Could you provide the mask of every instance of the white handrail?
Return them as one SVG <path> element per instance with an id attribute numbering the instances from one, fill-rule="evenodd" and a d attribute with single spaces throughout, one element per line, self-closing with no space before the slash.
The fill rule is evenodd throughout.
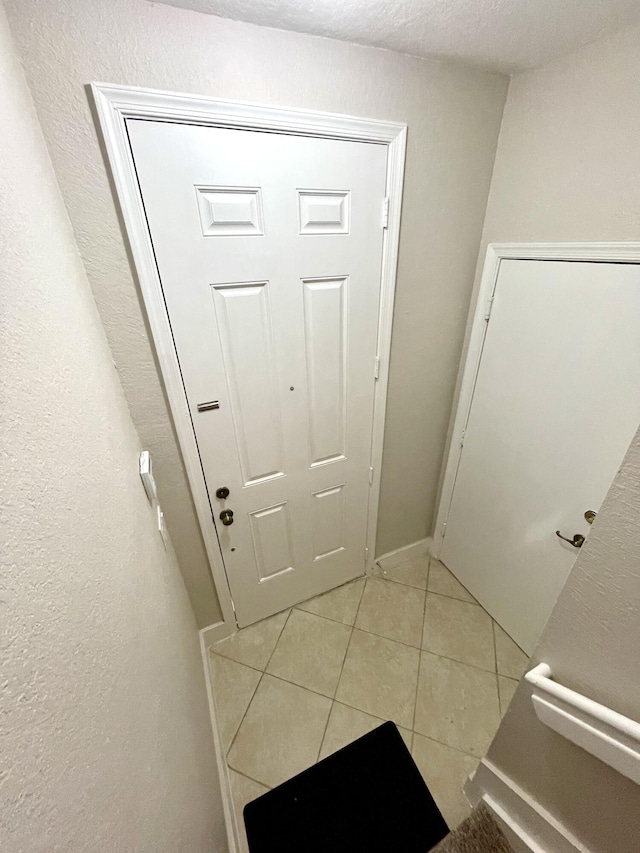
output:
<path id="1" fill-rule="evenodd" d="M 540 663 L 533 669 L 525 674 L 525 679 L 540 690 L 553 696 L 566 704 L 579 710 L 640 744 L 640 723 L 635 721 L 556 682 L 551 679 L 551 669 L 548 664 Z"/>

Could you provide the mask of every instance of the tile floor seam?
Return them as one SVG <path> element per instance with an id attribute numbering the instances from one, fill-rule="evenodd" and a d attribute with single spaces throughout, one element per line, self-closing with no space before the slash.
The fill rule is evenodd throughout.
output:
<path id="1" fill-rule="evenodd" d="M 431 560 L 431 556 L 429 555 L 427 571 L 425 594 L 423 609 L 422 627 L 418 663 L 418 669 L 416 683 L 412 722 L 411 730 L 412 734 L 411 743 L 411 750 L 413 750 L 413 744 L 415 736 L 415 723 L 416 717 L 421 668 L 423 649 L 426 614 L 426 606 L 428 594 L 428 586 Z"/>
<path id="2" fill-rule="evenodd" d="M 387 575 L 380 576 L 372 575 L 374 578 L 387 581 L 393 583 L 406 587 L 419 590 L 419 591 L 426 592 L 426 588 L 421 587 L 414 584 L 410 584 L 397 579 L 397 578 L 388 577 Z M 394 568 L 399 568 L 403 564 L 398 564 L 400 565 Z"/>
<path id="3" fill-rule="evenodd" d="M 400 645 L 420 651 L 420 646 L 404 642 L 404 641 L 389 637 L 385 635 L 376 633 L 372 631 L 361 627 L 354 624 L 353 628 L 357 630 L 375 637 L 397 643 Z"/>
<path id="4" fill-rule="evenodd" d="M 480 608 L 484 610 L 481 604 L 476 600 L 471 601 L 464 599 L 457 598 L 454 596 L 448 595 L 444 593 L 433 590 L 426 590 L 429 595 L 448 599 L 460 602 L 461 603 Z"/>
<path id="5" fill-rule="evenodd" d="M 260 677 L 255 686 L 248 701 L 244 712 L 233 735 L 229 744 L 228 749 L 224 750 L 224 757 L 228 767 L 229 765 L 227 760 L 227 757 L 235 741 L 237 734 L 260 684 L 264 673 L 260 673 Z M 220 729 L 218 722 L 219 717 L 218 708 L 215 697 L 212 690 L 213 705 L 216 717 L 216 725 L 218 729 Z M 224 658 L 224 656 L 219 655 L 218 657 L 224 660 L 227 660 L 240 666 L 244 666 L 244 665 L 230 659 Z M 220 742 L 224 749 L 221 732 L 219 731 L 220 738 Z M 248 667 L 255 672 L 259 672 L 258 670 Z"/>
<path id="6" fill-rule="evenodd" d="M 480 667 L 476 664 L 469 663 L 426 649 L 421 648 L 421 646 L 412 645 L 396 639 L 391 638 L 385 635 L 375 633 L 372 631 L 354 625 L 353 629 L 387 641 L 397 643 L 407 648 L 415 649 L 420 652 L 427 652 L 435 656 L 444 658 L 448 660 L 466 665 L 487 673 L 493 673 L 495 670 Z M 349 644 L 351 641 L 350 637 Z"/>
<path id="7" fill-rule="evenodd" d="M 331 622 L 335 624 L 344 625 L 348 627 L 352 627 L 348 623 L 338 619 L 334 619 L 328 616 L 310 611 L 303 610 L 298 604 L 291 609 L 293 610 L 297 610 L 320 619 L 324 619 Z M 364 590 L 364 583 L 363 588 Z"/>
<path id="8" fill-rule="evenodd" d="M 343 672 L 346 659 L 355 627 L 355 625 L 366 586 L 367 580 L 365 572 L 365 582 L 363 583 L 357 607 L 354 616 L 349 636 L 335 688 L 325 727 L 318 751 L 318 755 L 316 759 L 316 764 L 319 759 L 325 739 L 330 717 L 336 700 L 335 699 Z"/>
<path id="9" fill-rule="evenodd" d="M 229 755 L 236 740 L 238 734 L 251 705 L 259 687 L 264 677 L 265 673 L 263 672 L 249 701 L 246 707 L 239 724 L 226 752 L 225 753 L 225 759 L 227 766 L 235 770 L 229 763 Z"/>
<path id="10" fill-rule="evenodd" d="M 235 774 L 243 777 L 259 785 L 268 789 L 268 790 L 272 790 L 272 788 L 264 783 L 265 782 L 260 782 L 247 774 L 246 772 L 239 771 L 232 767 L 227 763 L 228 769 L 232 770 Z"/>
<path id="11" fill-rule="evenodd" d="M 497 648 L 495 632 L 495 620 L 491 616 L 492 626 L 492 633 L 494 648 L 495 673 L 496 677 L 496 684 L 498 695 L 498 704 L 500 716 L 502 718 L 503 711 L 502 708 L 502 703 L 500 695 L 500 685 L 499 681 L 500 675 L 498 671 L 497 652 Z"/>
<path id="12" fill-rule="evenodd" d="M 210 647 L 210 653 L 215 654 L 217 658 L 220 658 L 224 660 L 228 660 L 238 664 L 246 667 L 256 672 L 263 673 L 264 671 L 253 665 L 238 661 L 234 658 L 227 657 L 227 656 L 220 653 L 214 651 L 213 647 Z"/>
<path id="13" fill-rule="evenodd" d="M 456 747 L 432 737 L 421 733 L 417 731 L 413 733 L 418 735 L 418 736 L 430 741 L 438 744 L 466 756 L 471 758 L 479 762 L 483 760 L 483 759 L 457 747 Z"/>
<path id="14" fill-rule="evenodd" d="M 301 684 L 270 672 L 266 672 L 263 674 L 277 680 L 314 694 L 330 701 L 334 701 L 332 696 Z"/>
<path id="15" fill-rule="evenodd" d="M 263 673 L 267 673 L 267 670 L 270 663 L 287 624 L 294 608 L 290 608 L 287 614 L 287 616 L 279 633 L 270 655 L 266 663 L 264 668 Z"/>
<path id="16" fill-rule="evenodd" d="M 302 605 L 306 604 L 307 602 L 324 596 L 362 580 L 366 581 L 369 576 L 366 571 L 363 575 L 357 577 L 339 586 L 327 591 L 326 593 L 321 593 L 317 596 L 313 596 L 298 603 L 292 606 L 291 609 L 301 610 L 304 612 L 309 613 L 339 624 L 349 625 L 349 623 L 323 614 L 319 614 L 312 611 L 307 611 L 303 610 Z"/>
<path id="17" fill-rule="evenodd" d="M 426 592 L 430 595 L 434 595 L 472 605 L 477 606 L 484 609 L 480 603 L 475 599 L 472 601 L 465 599 L 458 598 L 454 596 L 444 593 L 432 590 L 427 589 Z"/>

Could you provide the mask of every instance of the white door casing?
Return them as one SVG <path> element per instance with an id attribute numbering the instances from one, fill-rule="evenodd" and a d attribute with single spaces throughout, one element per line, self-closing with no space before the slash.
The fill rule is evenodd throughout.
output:
<path id="1" fill-rule="evenodd" d="M 231 600 L 225 582 L 221 555 L 211 518 L 198 450 L 190 419 L 191 414 L 198 431 L 198 423 L 212 422 L 212 419 L 223 411 L 223 400 L 220 399 L 220 409 L 201 413 L 193 411 L 195 397 L 213 398 L 194 386 L 190 414 L 181 380 L 178 361 L 171 337 L 169 318 L 163 302 L 163 294 L 151 247 L 125 126 L 161 127 L 170 136 L 173 133 L 215 134 L 214 128 L 228 128 L 221 133 L 235 135 L 235 144 L 228 149 L 242 150 L 243 140 L 259 137 L 272 149 L 277 140 L 288 146 L 285 157 L 282 150 L 272 162 L 273 167 L 279 159 L 287 168 L 281 168 L 281 178 L 295 163 L 295 150 L 316 146 L 316 165 L 326 170 L 329 161 L 325 149 L 322 157 L 317 156 L 322 147 L 336 140 L 337 147 L 375 151 L 381 178 L 376 191 L 388 195 L 388 227 L 382 232 L 382 205 L 375 212 L 376 238 L 383 243 L 364 264 L 376 264 L 376 287 L 381 293 L 380 305 L 371 312 L 371 299 L 365 311 L 365 302 L 350 322 L 377 329 L 378 380 L 368 399 L 353 398 L 353 388 L 346 388 L 344 402 L 356 411 L 369 409 L 369 449 L 367 462 L 373 467 L 371 489 L 368 481 L 369 464 L 366 465 L 367 483 L 363 501 L 356 501 L 357 486 L 354 484 L 352 505 L 357 503 L 364 507 L 352 536 L 351 525 L 344 531 L 355 542 L 355 529 L 360 525 L 372 560 L 380 479 L 380 458 L 383 432 L 393 291 L 395 280 L 403 159 L 406 127 L 385 122 L 372 122 L 331 115 L 272 109 L 190 96 L 168 94 L 103 85 L 92 86 L 109 157 L 140 279 L 141 286 L 225 621 L 217 636 L 223 636 L 235 627 L 232 623 Z M 271 254 L 278 257 L 290 273 L 296 272 L 301 297 L 297 303 L 298 317 L 301 311 L 308 329 L 325 329 L 315 358 L 323 368 L 310 377 L 306 368 L 302 370 L 304 359 L 293 359 L 292 372 L 297 378 L 285 380 L 282 365 L 292 361 L 291 354 L 301 342 L 299 325 L 288 321 L 296 311 L 282 299 L 276 309 L 277 321 L 280 326 L 276 342 L 273 337 L 274 306 L 264 296 L 269 290 L 269 276 L 248 268 L 240 252 L 241 264 L 232 274 L 211 276 L 207 287 L 207 298 L 192 316 L 201 313 L 202 321 L 219 334 L 219 363 L 228 365 L 233 350 L 234 369 L 242 373 L 249 385 L 245 383 L 245 406 L 252 400 L 257 406 L 261 394 L 262 404 L 268 399 L 265 389 L 269 382 L 278 382 L 280 396 L 278 403 L 282 409 L 284 387 L 288 395 L 284 398 L 289 413 L 282 417 L 281 445 L 285 435 L 288 455 L 301 456 L 304 442 L 291 411 L 303 405 L 307 385 L 315 382 L 317 404 L 314 410 L 322 422 L 315 437 L 326 442 L 331 430 L 327 418 L 331 413 L 322 402 L 323 393 L 326 401 L 331 382 L 327 384 L 327 377 L 333 375 L 333 383 L 341 365 L 338 358 L 331 359 L 337 348 L 330 343 L 330 334 L 336 339 L 336 327 L 326 320 L 346 310 L 345 294 L 352 298 L 349 286 L 355 273 L 349 272 L 350 281 L 338 269 L 326 269 L 326 253 L 320 247 L 329 239 L 324 235 L 311 233 L 326 227 L 327 212 L 330 220 L 337 208 L 344 214 L 340 227 L 348 232 L 346 216 L 355 216 L 354 195 L 346 191 L 350 188 L 326 175 L 317 175 L 315 183 L 310 176 L 307 182 L 301 179 L 296 183 L 296 236 L 305 217 L 308 233 L 303 242 L 316 244 L 319 249 L 313 265 L 319 270 L 317 260 L 323 260 L 325 270 L 315 274 L 310 268 L 304 275 L 294 269 L 296 260 L 280 246 L 271 246 Z M 320 476 L 310 494 L 326 508 L 313 531 L 310 513 L 291 518 L 291 501 L 282 501 L 282 483 L 287 477 L 277 476 L 276 468 L 254 476 L 249 468 L 260 469 L 266 461 L 264 450 L 274 449 L 274 430 L 264 430 L 253 443 L 253 458 L 241 460 L 243 483 L 255 481 L 243 491 L 254 491 L 266 485 L 273 491 L 261 508 L 247 514 L 267 545 L 270 537 L 281 540 L 287 520 L 290 528 L 294 522 L 298 533 L 306 527 L 306 542 L 315 536 L 318 554 L 340 549 L 330 547 L 329 539 L 336 539 L 336 525 L 333 520 L 349 493 L 348 477 L 329 477 L 325 472 L 341 462 L 324 460 L 322 446 L 311 448 L 319 464 L 312 466 Z M 199 211 L 200 244 L 209 244 L 205 220 L 212 213 L 211 200 L 225 202 L 227 212 L 236 211 L 224 222 L 224 213 L 218 219 L 229 230 L 235 228 L 230 220 L 250 222 L 250 228 L 264 229 L 267 215 L 273 222 L 274 210 L 270 200 L 266 205 L 264 189 L 249 181 L 247 173 L 235 182 L 206 176 L 196 186 L 191 182 L 193 211 Z M 243 311 L 253 312 L 255 322 L 264 335 L 245 336 L 243 347 L 234 351 L 229 333 L 234 322 L 242 330 Z M 355 364 L 361 361 L 360 376 L 363 375 L 365 359 L 370 377 L 369 388 L 373 387 L 376 351 L 369 360 L 367 346 L 351 360 Z M 238 528 L 238 511 L 234 509 L 234 524 L 228 529 L 219 524 L 223 549 L 226 544 L 228 557 L 234 554 L 230 538 L 225 544 L 225 536 Z M 258 357 L 264 355 L 269 333 L 279 352 L 269 367 Z M 352 569 L 327 573 L 333 585 L 354 575 Z M 227 501 L 211 500 L 216 514 L 223 508 L 234 508 L 235 488 Z M 242 618 L 242 625 L 259 617 L 266 612 L 246 612 Z M 226 395 L 226 414 L 228 420 L 234 407 L 231 390 Z M 278 581 L 277 556 L 265 568 Z M 220 242 L 252 242 L 248 233 Z M 263 378 L 249 391 L 256 370 L 247 370 L 261 364 L 258 374 Z M 164 122 L 173 121 L 182 123 L 160 125 L 158 122 L 136 122 L 135 119 L 159 119 Z M 367 164 L 362 164 L 358 197 L 364 190 L 363 178 Z M 272 330 L 265 324 L 265 311 L 271 311 Z M 361 548 L 359 574 L 364 570 L 364 548 Z M 258 129 L 278 132 L 254 134 L 244 131 Z M 330 192 L 319 198 L 312 191 L 318 189 Z M 216 485 L 228 485 L 234 481 L 222 482 L 215 472 Z M 339 252 L 333 251 L 334 266 L 339 265 Z M 299 597 L 314 593 L 315 588 L 308 587 Z M 223 428 L 222 447 L 230 438 Z M 374 406 L 373 431 L 371 435 L 371 407 Z M 271 610 L 279 608 L 273 601 L 268 606 Z M 325 563 L 336 562 L 334 553 Z M 319 311 L 325 317 L 318 326 Z M 352 239 L 346 234 L 345 246 Z M 221 419 L 215 421 L 217 432 Z M 358 142 L 375 143 L 357 146 Z M 256 461 L 256 448 L 261 448 Z M 325 552 L 320 541 L 324 537 Z"/>
<path id="2" fill-rule="evenodd" d="M 636 333 L 640 316 L 640 267 L 628 262 L 640 258 L 637 245 L 489 247 L 439 510 L 435 547 L 441 559 L 522 646 L 530 651 L 574 562 L 578 550 L 556 538 L 556 528 L 569 536 L 588 533 L 584 510 L 598 510 L 640 419 L 640 339 Z M 627 263 L 574 263 L 592 260 L 623 261 Z M 575 262 L 554 261 L 557 256 Z"/>

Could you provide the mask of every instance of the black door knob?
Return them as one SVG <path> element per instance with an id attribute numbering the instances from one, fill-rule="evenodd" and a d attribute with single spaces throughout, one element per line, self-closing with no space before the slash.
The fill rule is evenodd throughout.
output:
<path id="1" fill-rule="evenodd" d="M 233 524 L 233 516 L 234 514 L 232 510 L 224 510 L 220 513 L 219 517 L 224 525 L 227 526 Z"/>
<path id="2" fill-rule="evenodd" d="M 229 489 L 225 486 L 226 487 L 221 487 L 217 489 L 215 494 L 217 498 L 222 500 L 227 498 L 230 493 Z"/>

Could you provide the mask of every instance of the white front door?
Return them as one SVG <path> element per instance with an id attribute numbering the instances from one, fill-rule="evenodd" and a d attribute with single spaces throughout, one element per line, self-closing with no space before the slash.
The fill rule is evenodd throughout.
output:
<path id="1" fill-rule="evenodd" d="M 640 265 L 502 259 L 440 556 L 445 564 L 521 646 L 531 653 L 579 551 L 556 535 L 558 529 L 567 539 L 590 532 L 584 511 L 598 511 L 640 421 Z"/>
<path id="2" fill-rule="evenodd" d="M 377 144 L 129 119 L 127 126 L 138 178 L 204 474 L 239 626 L 246 625 L 364 573 L 381 273 L 387 146 Z"/>

